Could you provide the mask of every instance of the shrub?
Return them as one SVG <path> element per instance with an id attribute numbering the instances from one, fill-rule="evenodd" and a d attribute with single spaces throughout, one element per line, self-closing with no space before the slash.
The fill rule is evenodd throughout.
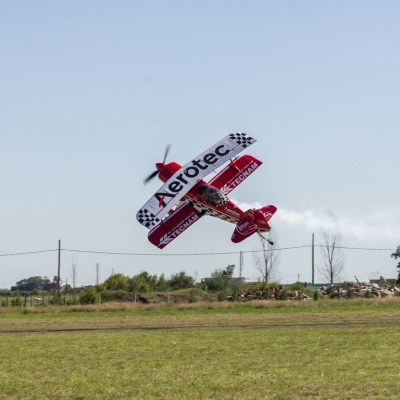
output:
<path id="1" fill-rule="evenodd" d="M 296 282 L 294 283 L 289 286 L 289 290 L 292 291 L 297 291 L 295 290 L 301 291 L 305 291 L 303 290 L 307 287 L 302 283 L 300 282 Z"/>
<path id="2" fill-rule="evenodd" d="M 232 281 L 232 277 L 235 266 L 233 265 L 228 265 L 227 269 L 216 269 L 211 273 L 211 277 L 205 279 L 205 284 L 210 291 L 219 291 L 229 289 L 238 289 L 238 284 Z"/>
<path id="3" fill-rule="evenodd" d="M 94 287 L 90 287 L 85 290 L 80 292 L 79 299 L 80 304 L 93 304 L 97 303 L 98 299 L 98 293 L 97 295 L 96 290 Z"/>
<path id="4" fill-rule="evenodd" d="M 217 296 L 217 300 L 220 301 L 225 301 L 227 298 L 227 293 L 224 291 L 222 291 L 218 293 Z"/>
<path id="5" fill-rule="evenodd" d="M 106 279 L 104 283 L 105 287 L 109 290 L 127 290 L 128 288 L 128 282 L 127 277 L 122 274 L 113 274 L 108 278 Z"/>
<path id="6" fill-rule="evenodd" d="M 20 307 L 22 304 L 21 299 L 18 295 L 18 297 L 13 298 L 11 302 L 12 307 L 13 306 Z"/>
<path id="7" fill-rule="evenodd" d="M 281 284 L 277 282 L 271 282 L 267 283 L 267 282 L 260 281 L 255 284 L 255 285 L 251 287 L 252 290 L 257 291 L 270 291 L 280 286 Z"/>
<path id="8" fill-rule="evenodd" d="M 374 297 L 370 290 L 367 290 L 364 295 L 365 298 L 370 298 Z"/>
<path id="9" fill-rule="evenodd" d="M 288 291 L 285 289 L 281 289 L 279 292 L 277 299 L 280 300 L 287 300 L 288 298 Z"/>
<path id="10" fill-rule="evenodd" d="M 102 302 L 119 301 L 134 301 L 134 294 L 123 290 L 105 290 L 100 293 Z"/>

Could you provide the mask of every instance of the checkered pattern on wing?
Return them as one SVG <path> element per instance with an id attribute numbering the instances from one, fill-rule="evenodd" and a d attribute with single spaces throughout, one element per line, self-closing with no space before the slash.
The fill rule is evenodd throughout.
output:
<path id="1" fill-rule="evenodd" d="M 158 223 L 160 220 L 156 216 L 146 209 L 143 209 L 139 211 L 138 216 L 138 221 L 143 225 L 150 229 L 151 227 L 155 227 Z"/>
<path id="2" fill-rule="evenodd" d="M 241 132 L 237 132 L 229 135 L 231 140 L 235 141 L 237 144 L 242 146 L 245 148 L 253 143 L 254 139 L 245 133 Z"/>
<path id="3" fill-rule="evenodd" d="M 232 217 L 228 216 L 214 208 L 206 205 L 195 200 L 191 200 L 197 208 L 200 208 L 206 211 L 207 215 L 209 215 L 226 221 L 235 224 L 237 223 L 237 220 Z"/>

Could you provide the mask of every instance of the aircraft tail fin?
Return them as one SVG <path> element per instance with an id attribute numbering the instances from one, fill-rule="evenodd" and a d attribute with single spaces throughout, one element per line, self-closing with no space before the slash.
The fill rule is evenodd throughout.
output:
<path id="1" fill-rule="evenodd" d="M 238 222 L 236 226 L 233 234 L 231 238 L 232 242 L 237 243 L 242 241 L 256 232 L 256 231 L 267 232 L 271 229 L 268 223 L 269 219 L 273 216 L 277 209 L 274 205 L 270 205 L 256 210 L 251 209 L 245 212 L 242 216 Z"/>

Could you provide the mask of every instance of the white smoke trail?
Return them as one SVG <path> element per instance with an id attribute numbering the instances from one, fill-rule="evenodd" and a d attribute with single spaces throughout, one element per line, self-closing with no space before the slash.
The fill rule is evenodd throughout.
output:
<path id="1" fill-rule="evenodd" d="M 276 214 L 276 218 L 290 227 L 297 226 L 303 226 L 307 231 L 312 232 L 324 229 L 334 230 L 347 237 L 352 237 L 360 241 L 370 240 L 392 240 L 396 242 L 400 240 L 400 209 L 394 209 L 362 214 L 355 213 L 336 216 L 336 220 L 328 218 L 325 213 L 312 211 L 296 212 L 282 209 Z"/>
<path id="2" fill-rule="evenodd" d="M 279 208 L 273 219 L 276 221 L 276 226 L 283 225 L 288 228 L 302 228 L 311 233 L 316 233 L 322 229 L 327 229 L 336 231 L 344 236 L 362 241 L 390 240 L 396 243 L 400 242 L 400 208 L 389 209 L 372 212 L 366 212 L 362 214 L 358 211 L 339 215 L 335 215 L 335 218 L 330 218 L 327 212 L 311 211 L 300 212 Z M 260 208 L 262 205 L 257 202 L 253 204 L 241 203 L 237 204 L 244 210 L 252 208 Z"/>

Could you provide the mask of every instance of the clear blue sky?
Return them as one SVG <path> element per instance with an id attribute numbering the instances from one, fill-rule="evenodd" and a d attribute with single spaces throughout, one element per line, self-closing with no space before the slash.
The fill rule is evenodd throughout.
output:
<path id="1" fill-rule="evenodd" d="M 142 179 L 152 171 L 156 162 L 161 161 L 166 143 L 173 143 L 169 159 L 184 164 L 232 131 L 245 131 L 259 140 L 248 150 L 265 164 L 229 196 L 240 203 L 278 206 L 278 211 L 271 224 L 279 238 L 279 247 L 292 247 L 310 244 L 312 231 L 317 237 L 322 224 L 321 214 L 328 210 L 335 214 L 344 246 L 392 249 L 388 251 L 345 250 L 345 279 L 367 279 L 379 275 L 396 276 L 396 264 L 390 255 L 400 243 L 399 167 L 400 89 L 400 3 L 396 1 L 127 1 L 0 1 L 0 131 L 1 139 L 0 254 L 55 249 L 60 238 L 65 249 L 158 254 L 154 257 L 117 256 L 62 252 L 62 278 L 71 281 L 71 262 L 77 263 L 79 285 L 95 282 L 95 263 L 100 263 L 102 281 L 114 271 L 131 276 L 145 270 L 153 274 L 170 274 L 184 270 L 200 279 L 215 269 L 238 263 L 239 255 L 178 257 L 171 254 L 249 251 L 256 249 L 255 237 L 237 245 L 229 243 L 234 226 L 208 216 L 161 252 L 147 242 L 147 230 L 137 223 L 135 213 L 162 183 L 155 181 L 143 188 Z M 54 277 L 57 267 L 57 253 L 0 257 L 0 288 L 12 286 L 18 280 L 35 275 Z M 311 249 L 282 250 L 278 277 L 284 282 L 311 280 Z M 246 254 L 243 274 L 250 279 L 258 278 L 250 255 Z"/>

